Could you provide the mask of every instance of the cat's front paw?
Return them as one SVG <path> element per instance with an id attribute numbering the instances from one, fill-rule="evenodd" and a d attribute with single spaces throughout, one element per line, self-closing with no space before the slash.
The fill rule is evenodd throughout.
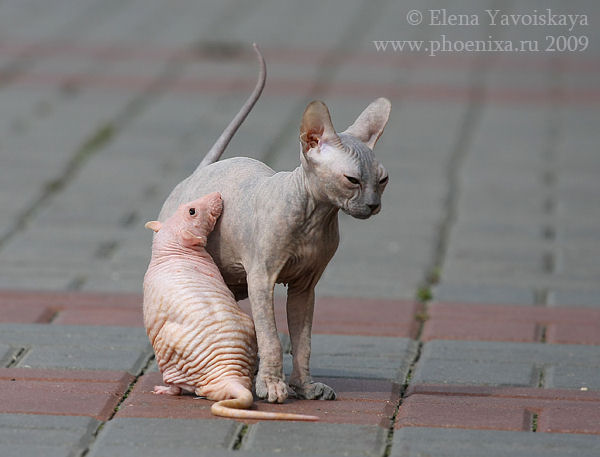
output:
<path id="1" fill-rule="evenodd" d="M 271 403 L 282 403 L 288 398 L 288 391 L 287 386 L 284 380 L 277 376 L 263 375 L 259 372 L 256 378 L 255 387 L 256 395 L 260 398 L 265 399 Z"/>
<path id="2" fill-rule="evenodd" d="M 335 392 L 332 388 L 325 384 L 320 382 L 309 382 L 301 384 L 290 384 L 290 386 L 293 390 L 298 398 L 312 400 L 335 400 L 336 396 Z"/>

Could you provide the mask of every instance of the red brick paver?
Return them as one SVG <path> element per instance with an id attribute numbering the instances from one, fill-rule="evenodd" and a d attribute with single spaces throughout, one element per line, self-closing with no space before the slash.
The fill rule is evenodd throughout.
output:
<path id="1" fill-rule="evenodd" d="M 423 395 L 445 395 L 449 396 L 454 395 L 465 396 L 511 398 L 537 398 L 547 400 L 556 400 L 583 401 L 600 402 L 600 391 L 596 390 L 552 389 L 524 387 L 509 387 L 462 385 L 440 384 L 414 384 L 409 386 L 406 392 L 407 397 L 414 394 Z"/>
<path id="2" fill-rule="evenodd" d="M 164 61 L 175 59 L 197 62 L 202 59 L 215 60 L 212 52 L 205 53 L 202 49 L 194 49 L 154 45 L 136 44 L 128 42 L 112 43 L 57 41 L 48 40 L 42 41 L 11 41 L 7 39 L 0 43 L 0 55 L 8 57 L 19 57 L 25 53 L 31 57 L 47 57 L 92 58 L 101 61 Z M 465 54 L 437 55 L 435 59 L 424 59 L 420 56 L 407 55 L 400 59 L 382 59 L 380 54 L 367 51 L 358 51 L 341 56 L 343 60 L 358 66 L 406 68 L 416 66 L 431 68 L 440 67 L 446 69 L 454 67 L 463 68 L 473 62 L 474 57 Z M 564 67 L 564 73 L 600 72 L 600 63 L 597 59 L 576 57 L 563 55 L 549 57 L 545 56 L 527 57 L 508 53 L 494 58 L 500 67 L 522 71 L 538 71 L 547 69 L 551 62 L 559 64 Z M 322 61 L 329 56 L 329 51 L 320 47 L 304 46 L 300 47 L 260 45 L 262 51 L 271 63 L 297 63 L 301 61 Z M 249 49 L 244 49 L 235 57 L 241 60 L 247 60 L 254 62 L 255 57 Z"/>
<path id="3" fill-rule="evenodd" d="M 446 339 L 535 342 L 600 345 L 600 310 L 581 308 L 557 308 L 446 303 L 432 303 L 428 310 L 429 318 L 424 327 L 422 338 L 425 341 L 436 339 Z"/>
<path id="4" fill-rule="evenodd" d="M 98 306 L 121 306 L 131 308 L 140 308 L 142 303 L 142 298 L 141 294 L 133 293 L 77 292 L 35 291 L 5 290 L 0 290 L 0 306 L 7 304 L 16 304 L 25 306 L 42 303 L 47 306 L 59 308 L 73 306 L 85 306 L 89 307 Z"/>
<path id="5" fill-rule="evenodd" d="M 59 292 L 32 292 L 2 291 L 0 295 L 0 322 L 37 323 L 48 323 L 72 325 L 92 325 L 143 326 L 142 313 L 142 294 Z M 313 333 L 404 337 L 415 338 L 419 325 L 414 316 L 421 310 L 421 305 L 412 301 L 382 300 L 347 298 L 325 298 L 317 298 L 313 328 Z M 277 325 L 280 332 L 287 332 L 285 297 L 277 297 L 275 303 Z M 239 304 L 245 311 L 251 314 L 249 300 L 244 300 Z"/>
<path id="6" fill-rule="evenodd" d="M 271 78 L 268 88 L 269 96 L 288 96 L 292 94 L 307 94 L 320 95 L 325 93 L 329 96 L 346 97 L 374 97 L 384 92 L 390 99 L 426 100 L 463 102 L 470 97 L 481 97 L 481 94 L 472 95 L 472 88 L 445 84 L 422 84 L 414 83 L 409 87 L 404 87 L 394 84 L 340 81 L 333 85 L 315 85 L 313 81 L 291 78 L 277 79 Z M 153 77 L 141 74 L 137 75 L 107 75 L 83 73 L 44 72 L 40 73 L 27 72 L 13 79 L 11 84 L 25 87 L 62 86 L 68 83 L 86 87 L 94 87 L 116 91 L 131 91 L 150 85 L 154 81 Z M 486 100 L 496 103 L 509 104 L 531 104 L 562 103 L 566 105 L 592 105 L 600 103 L 600 91 L 592 89 L 570 88 L 560 93 L 543 89 L 489 88 L 485 93 Z M 175 93 L 208 93 L 212 94 L 238 92 L 247 93 L 255 84 L 254 79 L 244 80 L 217 78 L 195 78 L 180 78 L 162 89 Z"/>
<path id="7" fill-rule="evenodd" d="M 422 305 L 413 301 L 372 299 L 364 298 L 343 298 L 317 297 L 315 305 L 313 324 L 313 334 L 335 334 L 381 336 L 415 338 L 418 330 L 419 322 L 415 320 L 415 315 L 421 311 Z M 280 332 L 287 332 L 285 297 L 275 297 L 275 311 L 277 326 Z M 251 313 L 249 300 L 244 300 L 239 304 L 246 312 Z"/>
<path id="8" fill-rule="evenodd" d="M 432 386 L 422 385 L 409 388 L 399 411 L 396 427 L 413 426 L 530 431 L 535 426 L 537 432 L 600 434 L 600 393 L 552 389 L 475 387 L 465 386 Z"/>
<path id="9" fill-rule="evenodd" d="M 53 309 L 41 302 L 30 303 L 26 304 L 19 303 L 15 303 L 8 301 L 4 302 L 0 297 L 0 322 L 13 323 L 46 323 L 52 320 L 56 313 Z"/>
<path id="10" fill-rule="evenodd" d="M 400 390 L 390 382 L 383 381 L 329 378 L 320 380 L 327 383 L 336 390 L 339 398 L 335 401 L 311 401 L 290 399 L 283 405 L 269 404 L 263 401 L 256 401 L 253 410 L 266 411 L 319 415 L 321 422 L 333 423 L 366 424 L 388 426 L 393 414 Z M 162 385 L 162 376 L 155 371 L 141 377 L 117 414 L 118 417 L 185 418 L 189 419 L 214 417 L 209 410 L 213 402 L 201 399 L 196 399 L 191 395 L 176 396 L 156 395 L 151 392 L 156 384 Z"/>
<path id="11" fill-rule="evenodd" d="M 395 427 L 420 426 L 512 430 L 531 430 L 535 423 L 538 432 L 552 432 L 600 434 L 600 392 L 552 389 L 439 385 L 410 385 L 398 414 Z M 429 306 L 429 317 L 422 334 L 423 341 L 439 338 L 449 339 L 515 341 L 543 341 L 553 343 L 600 344 L 600 310 L 579 308 L 555 308 L 434 303 Z M 5 368 L 0 370 L 0 413 L 84 415 L 107 421 L 134 378 L 125 372 L 44 370 Z M 0 292 L 0 321 L 77 325 L 107 325 L 142 326 L 142 294 Z M 423 309 L 417 302 L 408 301 L 331 298 L 317 298 L 313 333 L 405 337 L 416 338 L 419 323 L 415 318 Z M 400 397 L 400 387 L 386 381 L 332 378 L 322 380 L 337 390 L 338 400 L 334 402 L 317 402 L 290 399 L 284 406 L 257 401 L 253 407 L 258 410 L 304 413 L 319 416 L 324 423 L 371 424 L 388 426 Z M 210 401 L 196 399 L 192 396 L 173 397 L 152 395 L 153 385 L 162 383 L 160 374 L 153 372 L 141 377 L 116 414 L 122 417 L 192 418 L 211 418 Z M 287 328 L 284 297 L 277 297 L 275 306 L 278 329 L 285 332 Z M 249 312 L 250 304 L 245 301 L 240 305 Z"/>
<path id="12" fill-rule="evenodd" d="M 54 292 L 37 292 L 3 291 L 0 294 L 0 322 L 15 323 L 50 323 L 76 325 L 105 325 L 128 326 L 142 326 L 142 296 L 138 294 L 110 293 Z"/>
<path id="13" fill-rule="evenodd" d="M 15 413 L 84 416 L 90 416 L 100 420 L 108 420 L 134 377 L 126 372 L 104 371 L 49 370 L 19 368 L 0 368 L 0 413 Z"/>
<path id="14" fill-rule="evenodd" d="M 119 307 L 108 306 L 88 307 L 83 306 L 79 307 L 73 306 L 60 311 L 52 322 L 53 324 L 76 325 L 97 325 L 120 326 L 130 326 L 139 327 L 143 326 L 143 318 L 140 304 L 140 309 L 134 309 Z"/>

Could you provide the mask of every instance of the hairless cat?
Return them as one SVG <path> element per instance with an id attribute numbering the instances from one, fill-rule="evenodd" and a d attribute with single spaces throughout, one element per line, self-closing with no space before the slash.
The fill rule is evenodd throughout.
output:
<path id="1" fill-rule="evenodd" d="M 293 366 L 289 384 L 297 397 L 309 399 L 335 399 L 335 390 L 322 383 L 312 381 L 309 369 L 315 286 L 336 250 L 339 242 L 338 213 L 339 209 L 356 218 L 365 219 L 380 212 L 382 193 L 388 181 L 388 173 L 375 157 L 372 150 L 383 131 L 392 106 L 386 98 L 380 98 L 371 103 L 348 129 L 341 133 L 335 132 L 327 106 L 321 101 L 312 101 L 304 111 L 300 126 L 300 166 L 290 172 L 276 172 L 257 160 L 241 157 L 219 161 L 221 154 L 261 94 L 266 76 L 266 64 L 255 44 L 261 68 L 258 82 L 252 94 L 193 173 L 176 186 L 165 202 L 159 216 L 161 222 L 172 215 L 180 204 L 218 190 L 225 202 L 222 214 L 208 240 L 207 249 L 218 266 L 225 281 L 237 300 L 249 297 L 256 333 L 260 363 L 255 383 L 256 395 L 271 402 L 282 402 L 289 396 L 283 373 L 282 350 L 275 323 L 273 297 L 275 283 L 287 284 L 287 319 L 292 344 Z"/>

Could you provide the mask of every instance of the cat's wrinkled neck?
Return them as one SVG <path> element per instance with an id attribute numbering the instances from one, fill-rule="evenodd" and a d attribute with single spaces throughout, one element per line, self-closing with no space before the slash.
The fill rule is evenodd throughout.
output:
<path id="1" fill-rule="evenodd" d="M 324 221 L 336 218 L 339 208 L 332 204 L 328 198 L 324 195 L 322 190 L 309 178 L 302 164 L 290 173 L 290 177 L 294 184 L 299 195 L 304 195 L 306 199 L 305 204 L 306 218 L 315 218 Z"/>

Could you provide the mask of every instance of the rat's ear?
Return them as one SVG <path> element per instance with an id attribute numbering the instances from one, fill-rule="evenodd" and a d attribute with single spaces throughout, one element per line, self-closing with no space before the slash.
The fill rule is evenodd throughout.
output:
<path id="1" fill-rule="evenodd" d="M 154 232 L 158 232 L 160 229 L 162 225 L 161 222 L 157 221 L 150 221 L 145 224 L 145 228 L 147 228 L 153 230 Z"/>
<path id="2" fill-rule="evenodd" d="M 350 134 L 364 143 L 371 149 L 373 149 L 377 141 L 383 132 L 388 120 L 391 109 L 391 104 L 389 100 L 385 98 L 379 98 L 374 101 L 363 111 L 352 125 L 343 133 Z"/>
<path id="3" fill-rule="evenodd" d="M 321 101 L 312 101 L 307 107 L 304 112 L 300 127 L 300 138 L 302 145 L 302 150 L 304 154 L 310 149 L 316 147 L 321 141 L 337 147 L 341 147 L 341 142 L 332 124 L 327 106 Z"/>

